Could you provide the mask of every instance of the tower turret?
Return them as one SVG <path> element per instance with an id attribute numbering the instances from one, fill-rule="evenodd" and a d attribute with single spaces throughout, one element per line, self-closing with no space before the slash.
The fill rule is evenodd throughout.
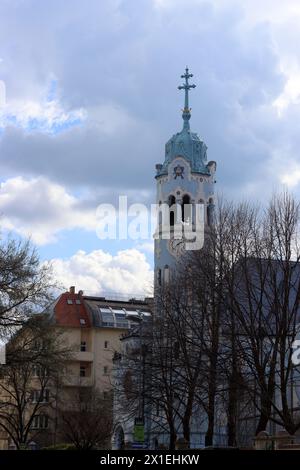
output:
<path id="1" fill-rule="evenodd" d="M 160 220 L 155 237 L 155 282 L 156 286 L 168 281 L 177 262 L 186 251 L 186 244 L 184 238 L 177 239 L 173 228 L 179 224 L 195 224 L 195 206 L 203 203 L 204 221 L 206 226 L 212 223 L 214 203 L 214 190 L 216 163 L 213 161 L 207 162 L 207 147 L 197 134 L 190 130 L 191 109 L 189 105 L 189 91 L 197 86 L 193 84 L 189 84 L 189 79 L 193 77 L 187 66 L 185 72 L 181 77 L 185 82 L 177 88 L 184 91 L 184 107 L 182 111 L 183 125 L 182 130 L 171 137 L 166 144 L 164 163 L 156 165 L 157 196 L 156 203 L 160 206 L 167 204 L 170 208 L 168 217 L 170 237 L 166 238 L 166 224 Z M 182 208 L 176 212 L 176 207 Z"/>

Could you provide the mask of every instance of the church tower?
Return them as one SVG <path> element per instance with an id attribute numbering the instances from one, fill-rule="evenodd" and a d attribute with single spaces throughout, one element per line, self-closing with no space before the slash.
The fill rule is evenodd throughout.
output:
<path id="1" fill-rule="evenodd" d="M 157 206 L 167 208 L 167 221 L 163 211 L 159 211 L 157 231 L 154 235 L 155 241 L 155 287 L 160 286 L 167 282 L 172 274 L 172 269 L 176 268 L 176 262 L 183 256 L 187 249 L 187 244 L 184 238 L 175 236 L 176 228 L 188 225 L 194 230 L 196 219 L 196 209 L 201 208 L 204 231 L 212 223 L 214 206 L 214 191 L 216 164 L 213 160 L 207 163 L 207 147 L 197 134 L 190 130 L 191 109 L 189 107 L 189 91 L 196 86 L 189 83 L 189 79 L 193 76 L 186 67 L 185 73 L 181 77 L 185 82 L 177 88 L 185 92 L 184 108 L 182 113 L 183 127 L 181 131 L 173 135 L 165 145 L 165 159 L 163 164 L 156 164 L 157 195 L 156 200 Z"/>

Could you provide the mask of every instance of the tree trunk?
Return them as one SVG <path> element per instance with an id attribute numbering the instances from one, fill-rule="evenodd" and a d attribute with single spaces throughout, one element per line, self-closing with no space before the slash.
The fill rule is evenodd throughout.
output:
<path id="1" fill-rule="evenodd" d="M 236 440 L 237 426 L 237 413 L 238 391 L 238 384 L 237 379 L 238 381 L 237 375 L 233 369 L 231 376 L 229 380 L 229 388 L 228 411 L 228 419 L 227 432 L 228 436 L 227 437 L 228 446 L 236 446 L 237 442 Z"/>
<path id="2" fill-rule="evenodd" d="M 173 426 L 170 426 L 170 430 L 169 445 L 169 450 L 175 450 L 176 444 L 177 435 L 175 430 Z"/>
<path id="3" fill-rule="evenodd" d="M 237 443 L 236 438 L 237 427 L 236 424 L 236 402 L 233 401 L 233 397 L 231 397 L 229 405 L 228 414 L 228 419 L 227 434 L 228 434 L 227 438 L 228 446 L 236 446 Z"/>
<path id="4" fill-rule="evenodd" d="M 210 415 L 208 417 L 208 426 L 207 431 L 205 437 L 205 446 L 209 446 L 213 445 L 214 424 L 214 416 Z"/>
<path id="5" fill-rule="evenodd" d="M 183 420 L 183 436 L 187 443 L 189 449 L 190 447 L 190 418 L 187 418 Z"/>
<path id="6" fill-rule="evenodd" d="M 205 437 L 205 446 L 209 446 L 213 445 L 214 428 L 215 414 L 215 395 L 214 386 L 213 389 L 209 395 L 208 416 L 208 425 Z"/>
<path id="7" fill-rule="evenodd" d="M 255 434 L 258 435 L 260 431 L 265 431 L 271 415 L 271 403 L 267 398 L 266 400 L 262 399 L 260 417 L 257 425 Z"/>

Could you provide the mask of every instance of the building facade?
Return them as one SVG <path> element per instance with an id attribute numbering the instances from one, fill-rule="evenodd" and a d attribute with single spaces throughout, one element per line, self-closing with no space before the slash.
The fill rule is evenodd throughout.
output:
<path id="1" fill-rule="evenodd" d="M 60 295 L 44 312 L 48 317 L 52 326 L 61 336 L 62 345 L 71 351 L 66 361 L 64 370 L 59 379 L 59 386 L 50 382 L 44 392 L 42 413 L 33 420 L 31 438 L 31 445 L 35 448 L 59 444 L 66 441 L 60 430 L 60 409 L 68 410 L 76 399 L 79 391 L 90 390 L 95 390 L 100 397 L 109 397 L 112 390 L 112 370 L 113 358 L 120 350 L 120 337 L 129 330 L 142 318 L 151 316 L 152 299 L 139 300 L 133 299 L 128 301 L 122 300 L 109 300 L 105 297 L 85 296 L 82 291 L 76 292 L 73 285 L 68 291 Z M 30 385 L 31 401 L 28 406 L 34 406 L 39 392 L 39 385 L 38 376 L 33 372 Z M 5 432 L 0 432 L 0 449 L 15 448 L 14 444 Z"/>

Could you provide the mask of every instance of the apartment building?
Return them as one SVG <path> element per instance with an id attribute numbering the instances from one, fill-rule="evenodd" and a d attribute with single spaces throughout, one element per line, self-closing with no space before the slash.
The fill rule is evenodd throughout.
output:
<path id="1" fill-rule="evenodd" d="M 45 391 L 43 399 L 46 404 L 50 395 L 52 399 L 51 407 L 44 413 L 35 417 L 33 422 L 32 445 L 38 447 L 57 444 L 62 440 L 59 430 L 58 420 L 56 414 L 56 404 L 57 400 L 67 408 L 74 396 L 74 392 L 80 389 L 94 388 L 98 393 L 104 397 L 112 390 L 112 381 L 111 377 L 114 354 L 120 351 L 120 337 L 145 317 L 151 316 L 152 302 L 151 298 L 140 300 L 133 298 L 129 300 L 118 300 L 95 296 L 86 296 L 80 289 L 77 293 L 73 285 L 68 291 L 62 294 L 48 307 L 44 313 L 49 316 L 50 323 L 62 333 L 63 342 L 72 352 L 68 359 L 58 390 Z M 14 448 L 13 444 L 7 435 L 1 431 L 0 436 L 0 449 Z M 33 403 L 39 390 L 32 394 Z"/>

